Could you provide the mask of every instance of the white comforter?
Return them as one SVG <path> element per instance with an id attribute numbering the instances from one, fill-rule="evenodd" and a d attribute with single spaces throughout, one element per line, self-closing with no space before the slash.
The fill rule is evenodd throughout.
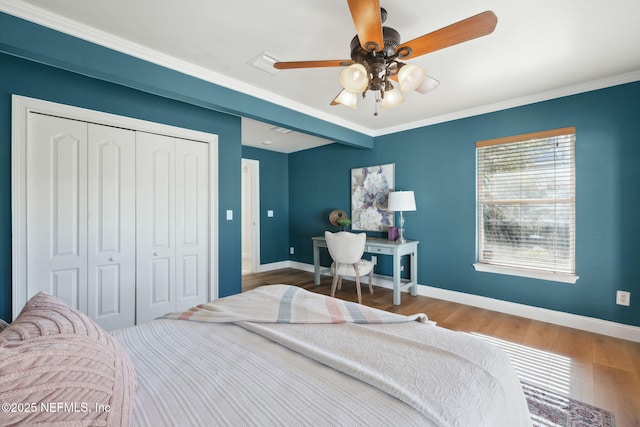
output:
<path id="1" fill-rule="evenodd" d="M 531 426 L 531 421 L 519 381 L 505 354 L 500 349 L 468 335 L 417 322 L 378 324 L 358 324 L 349 322 L 336 324 L 289 324 L 262 322 L 214 323 L 158 320 L 115 333 L 132 357 L 139 378 L 133 420 L 138 425 L 378 425 L 475 426 Z"/>

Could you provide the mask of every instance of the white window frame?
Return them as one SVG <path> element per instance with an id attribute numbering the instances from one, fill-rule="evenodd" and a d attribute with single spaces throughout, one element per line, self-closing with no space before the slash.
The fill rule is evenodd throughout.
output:
<path id="1" fill-rule="evenodd" d="M 575 284 L 579 277 L 575 273 L 575 127 L 564 128 L 507 137 L 476 142 L 476 149 L 477 158 L 476 165 L 477 186 L 476 201 L 476 261 L 473 265 L 476 271 L 510 275 L 538 279 Z M 485 147 L 502 144 L 526 143 L 535 140 L 545 139 L 568 134 L 574 135 L 572 150 L 572 161 L 571 194 L 570 199 L 572 214 L 571 237 L 571 253 L 573 268 L 571 273 L 552 271 L 554 270 L 528 268 L 523 266 L 503 265 L 499 261 L 492 263 L 486 260 L 482 260 L 481 253 L 483 245 L 484 232 L 483 234 L 484 220 L 481 205 L 483 204 L 480 199 L 482 192 L 482 180 L 480 176 L 480 159 L 478 155 L 479 151 Z M 523 198 L 522 205 L 524 206 L 531 201 Z"/>

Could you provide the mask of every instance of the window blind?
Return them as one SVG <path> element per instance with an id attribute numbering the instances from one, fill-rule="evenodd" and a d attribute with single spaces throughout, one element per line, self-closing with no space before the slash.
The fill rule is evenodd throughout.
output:
<path id="1" fill-rule="evenodd" d="M 477 162 L 477 220 L 478 262 L 500 266 L 522 268 L 561 274 L 575 274 L 575 164 L 574 160 L 575 128 L 571 127 L 535 133 L 477 142 L 476 146 Z"/>

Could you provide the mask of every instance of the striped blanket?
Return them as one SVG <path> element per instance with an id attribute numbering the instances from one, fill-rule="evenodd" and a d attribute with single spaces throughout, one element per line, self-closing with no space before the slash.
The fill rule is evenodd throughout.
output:
<path id="1" fill-rule="evenodd" d="M 287 285 L 268 285 L 240 294 L 227 297 L 194 307 L 186 311 L 166 314 L 163 318 L 218 323 L 244 322 L 265 323 L 315 323 L 319 324 L 340 323 L 374 324 L 416 321 L 424 323 L 428 322 L 427 316 L 423 314 L 417 314 L 410 316 L 405 316 L 368 307 L 363 305 L 337 299 L 305 290 L 299 287 Z"/>
<path id="2" fill-rule="evenodd" d="M 520 384 L 507 356 L 499 349 L 468 335 L 435 327 L 424 314 L 405 316 L 387 312 L 313 293 L 298 287 L 285 285 L 271 285 L 195 307 L 185 312 L 168 314 L 165 318 L 217 323 L 232 323 L 369 385 L 404 402 L 426 418 L 424 424 L 432 426 L 530 426 L 531 422 Z"/>

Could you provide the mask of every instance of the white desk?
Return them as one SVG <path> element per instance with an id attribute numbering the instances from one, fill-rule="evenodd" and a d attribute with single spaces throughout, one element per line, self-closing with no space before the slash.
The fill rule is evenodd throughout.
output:
<path id="1" fill-rule="evenodd" d="M 384 238 L 367 238 L 365 246 L 365 252 L 375 254 L 391 255 L 393 258 L 393 304 L 398 306 L 401 302 L 401 289 L 410 288 L 411 295 L 417 295 L 417 247 L 419 242 L 414 240 L 410 240 L 403 244 L 397 243 Z M 314 277 L 314 281 L 315 285 L 319 285 L 321 272 L 319 248 L 327 247 L 326 242 L 324 237 L 313 237 Z M 409 279 L 401 280 L 401 257 L 405 255 L 410 255 L 410 275 Z M 322 272 L 330 271 L 329 268 L 323 267 Z"/>

